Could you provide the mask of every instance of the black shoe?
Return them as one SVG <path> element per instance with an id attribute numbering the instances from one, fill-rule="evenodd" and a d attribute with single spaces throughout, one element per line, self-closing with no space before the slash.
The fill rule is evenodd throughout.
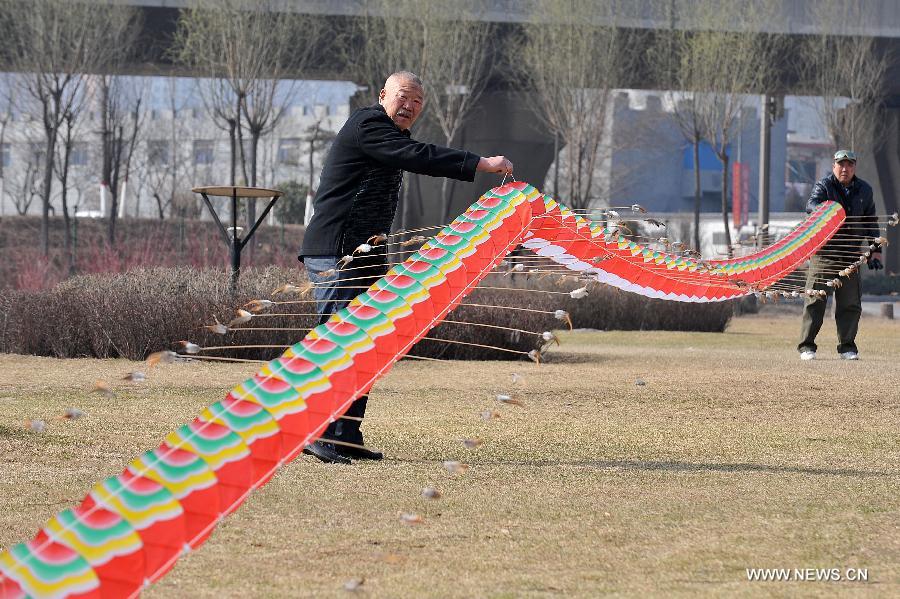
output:
<path id="1" fill-rule="evenodd" d="M 351 464 L 350 458 L 338 452 L 333 443 L 328 443 L 320 441 L 315 441 L 304 448 L 302 453 L 313 456 L 325 463 Z"/>
<path id="2" fill-rule="evenodd" d="M 366 460 L 383 460 L 383 453 L 379 451 L 370 449 L 360 446 L 342 446 L 340 451 L 344 455 L 353 459 Z"/>

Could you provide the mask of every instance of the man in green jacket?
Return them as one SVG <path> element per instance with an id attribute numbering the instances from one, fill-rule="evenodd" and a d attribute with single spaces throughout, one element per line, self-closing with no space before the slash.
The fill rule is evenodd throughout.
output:
<path id="1" fill-rule="evenodd" d="M 864 250 L 863 241 L 867 245 L 879 235 L 873 192 L 870 185 L 855 175 L 857 156 L 853 151 L 839 150 L 834 154 L 832 173 L 816 183 L 807 204 L 807 213 L 812 212 L 820 204 L 828 200 L 838 202 L 845 209 L 846 222 L 811 260 L 807 278 L 807 289 L 831 291 L 826 282 L 837 277 L 838 272 L 857 260 Z M 843 360 L 858 360 L 859 354 L 855 340 L 862 310 L 861 299 L 860 273 L 855 269 L 849 276 L 841 279 L 842 284 L 834 290 L 835 314 L 838 338 L 837 351 Z M 815 360 L 817 347 L 815 339 L 823 323 L 827 303 L 818 297 L 808 297 L 805 302 L 802 321 L 801 341 L 798 346 L 801 360 Z M 869 268 L 875 270 L 883 268 L 880 252 L 872 252 L 868 259 Z"/>

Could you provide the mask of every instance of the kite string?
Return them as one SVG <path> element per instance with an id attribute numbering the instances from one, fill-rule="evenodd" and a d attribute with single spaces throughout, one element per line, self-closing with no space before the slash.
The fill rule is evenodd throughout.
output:
<path id="1" fill-rule="evenodd" d="M 259 481 L 266 480 L 267 476 L 273 473 L 285 463 L 293 459 L 296 455 L 297 451 L 302 449 L 306 443 L 300 443 L 293 449 L 289 455 L 279 461 L 271 468 L 265 477 L 260 478 L 229 506 L 229 510 L 243 502 L 247 495 L 261 485 Z M 224 517 L 224 512 L 222 512 L 199 533 L 190 541 L 192 542 L 206 534 L 220 522 Z M 177 560 L 180 556 L 176 554 L 170 558 L 170 560 L 151 575 L 150 579 L 153 579 L 159 572 L 164 570 Z M 251 379 L 257 390 L 263 383 L 263 382 L 272 378 L 275 374 L 271 374 L 263 377 L 263 381 L 258 382 L 254 379 Z M 308 441 L 318 431 L 328 425 L 324 421 L 316 430 L 308 433 L 305 438 Z M 198 433 L 211 424 L 214 424 L 213 421 L 204 421 L 199 430 L 191 434 L 196 439 Z M 36 550 L 40 551 L 54 540 L 48 535 L 47 540 Z M 171 447 L 165 457 L 180 448 L 184 447 L 184 443 L 180 443 L 175 447 Z M 141 476 L 150 471 L 150 464 L 139 470 L 138 476 Z M 355 400 L 355 396 L 362 388 L 357 388 L 353 393 L 353 397 L 343 405 L 349 405 L 350 401 Z M 88 512 L 92 512 L 103 507 L 98 501 Z M 154 466 L 158 464 L 162 461 L 162 456 L 157 456 L 154 454 L 155 459 L 152 464 Z M 127 485 L 123 485 L 122 491 L 116 491 L 112 493 L 113 497 L 122 493 Z M 67 525 L 63 527 L 63 532 L 68 532 L 74 525 Z M 457 295 L 461 295 L 471 288 L 470 284 Z M 372 376 L 374 378 L 381 374 L 384 369 L 383 367 L 379 372 Z M 324 338 L 319 338 L 312 341 L 313 345 Z M 507 254 L 511 251 L 508 243 L 505 253 Z M 397 359 L 396 356 L 387 364 L 391 364 Z M 133 596 L 139 595 L 139 591 L 136 591 Z M 408 351 L 409 347 L 405 347 L 403 351 Z M 484 271 L 481 272 L 482 278 L 485 274 Z M 524 228 L 520 235 L 524 234 Z M 518 237 L 514 242 L 518 243 Z M 436 316 L 434 320 L 438 320 Z"/>

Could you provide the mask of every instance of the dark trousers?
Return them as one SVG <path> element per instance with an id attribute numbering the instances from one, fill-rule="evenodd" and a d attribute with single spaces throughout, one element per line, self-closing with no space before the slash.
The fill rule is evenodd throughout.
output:
<path id="1" fill-rule="evenodd" d="M 858 271 L 847 277 L 838 277 L 837 273 L 841 266 L 826 258 L 817 256 L 812 258 L 807 276 L 807 288 L 827 291 L 831 293 L 832 289 L 825 284 L 828 280 L 839 278 L 843 283 L 841 287 L 833 290 L 838 341 L 837 352 L 841 353 L 858 350 L 855 342 L 862 310 L 861 297 L 860 275 Z M 806 298 L 803 311 L 801 341 L 798 346 L 799 351 L 816 351 L 817 347 L 815 339 L 822 326 L 826 310 L 826 299 Z"/>
<path id="2" fill-rule="evenodd" d="M 336 270 L 340 258 L 336 256 L 304 257 L 304 262 L 310 281 L 314 283 L 313 295 L 316 302 L 316 311 L 319 316 L 319 324 L 326 322 L 331 315 L 345 307 L 348 303 L 386 273 L 387 267 L 382 259 L 374 256 L 354 260 L 342 270 Z M 337 420 L 330 424 L 322 436 L 320 440 L 364 445 L 363 438 L 360 428 L 361 420 L 365 414 L 368 396 L 364 395 L 353 402 L 344 415 L 351 418 Z"/>

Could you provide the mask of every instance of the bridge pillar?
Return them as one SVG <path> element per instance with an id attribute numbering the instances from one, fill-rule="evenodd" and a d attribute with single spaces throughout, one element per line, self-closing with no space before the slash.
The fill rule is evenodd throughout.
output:
<path id="1" fill-rule="evenodd" d="M 877 172 L 877 181 L 880 191 L 875 198 L 879 213 L 892 214 L 900 210 L 900 102 L 896 102 L 885 110 L 885 118 L 883 124 L 883 145 L 875 154 L 875 168 Z M 900 274 L 900 226 L 887 227 L 888 247 L 884 249 L 885 268 L 888 273 Z M 865 174 L 861 177 L 866 179 Z"/>
<path id="2" fill-rule="evenodd" d="M 474 107 L 467 121 L 452 143 L 454 147 L 467 150 L 483 156 L 505 155 L 513 162 L 516 180 L 525 181 L 541 189 L 550 166 L 555 158 L 553 137 L 540 122 L 527 103 L 526 91 L 493 91 L 484 93 Z M 449 199 L 449 206 L 441 198 L 443 179 L 409 174 L 405 184 L 407 188 L 401 196 L 401 202 L 405 196 L 409 201 L 398 210 L 397 228 L 409 229 L 445 223 L 459 215 L 484 192 L 500 183 L 502 175 L 477 173 L 474 184 L 447 179 L 446 188 Z M 423 140 L 440 139 L 440 135 L 428 135 L 428 130 L 418 132 L 413 136 Z"/>

